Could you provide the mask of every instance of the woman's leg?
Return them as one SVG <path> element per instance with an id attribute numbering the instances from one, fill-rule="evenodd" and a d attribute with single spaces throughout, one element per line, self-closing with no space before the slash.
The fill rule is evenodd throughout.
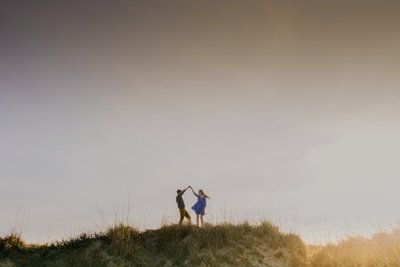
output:
<path id="1" fill-rule="evenodd" d="M 200 218 L 201 220 L 201 227 L 205 226 L 204 225 L 203 216 L 202 214 Z"/>
<path id="2" fill-rule="evenodd" d="M 199 226 L 199 214 L 196 214 L 196 225 Z"/>

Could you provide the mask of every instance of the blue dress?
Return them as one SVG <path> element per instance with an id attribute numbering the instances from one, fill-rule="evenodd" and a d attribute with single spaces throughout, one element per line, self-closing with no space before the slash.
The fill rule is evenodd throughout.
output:
<path id="1" fill-rule="evenodd" d="M 192 210 L 198 215 L 205 215 L 206 199 L 205 197 L 201 196 L 197 196 L 198 198 L 196 203 L 192 206 Z"/>

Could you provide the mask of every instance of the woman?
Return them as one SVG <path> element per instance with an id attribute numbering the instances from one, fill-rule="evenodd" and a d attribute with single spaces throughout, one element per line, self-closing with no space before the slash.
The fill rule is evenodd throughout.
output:
<path id="1" fill-rule="evenodd" d="M 190 188 L 195 196 L 197 197 L 197 202 L 193 205 L 192 209 L 196 214 L 196 223 L 198 227 L 199 225 L 199 217 L 201 222 L 201 227 L 205 226 L 204 225 L 203 216 L 205 215 L 206 199 L 209 198 L 204 192 L 204 191 L 200 189 L 198 192 L 198 194 L 197 195 L 191 186 Z"/>

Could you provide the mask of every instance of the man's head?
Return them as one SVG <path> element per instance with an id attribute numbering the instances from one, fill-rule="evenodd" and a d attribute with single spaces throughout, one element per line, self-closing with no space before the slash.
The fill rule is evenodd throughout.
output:
<path id="1" fill-rule="evenodd" d="M 177 192 L 177 194 L 179 194 L 183 191 L 179 189 L 178 189 Z"/>

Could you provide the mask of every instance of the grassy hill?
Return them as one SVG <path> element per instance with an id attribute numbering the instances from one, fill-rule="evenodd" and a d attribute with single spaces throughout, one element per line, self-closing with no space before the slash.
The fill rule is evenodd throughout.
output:
<path id="1" fill-rule="evenodd" d="M 129 226 L 119 225 L 109 229 L 103 233 L 85 234 L 73 239 L 52 244 L 40 245 L 26 245 L 17 235 L 11 235 L 0 239 L 0 266 L 123 266 L 259 266 L 282 267 L 299 267 L 306 266 L 306 248 L 302 240 L 297 235 L 280 233 L 278 228 L 269 223 L 265 222 L 257 226 L 253 226 L 246 223 L 238 225 L 228 224 L 214 225 L 206 225 L 203 229 L 192 226 L 180 226 L 174 225 L 162 227 L 157 230 L 149 230 L 141 232 Z"/>
<path id="2" fill-rule="evenodd" d="M 0 239 L 0 267 L 27 266 L 91 266 L 95 267 L 108 266 L 112 267 L 133 266 L 254 266 L 281 267 L 400 267 L 400 230 L 395 230 L 391 233 L 379 233 L 369 239 L 358 237 L 352 237 L 335 245 L 317 246 L 306 246 L 300 238 L 293 234 L 282 234 L 278 228 L 269 223 L 265 222 L 259 225 L 253 226 L 246 223 L 237 225 L 230 224 L 206 225 L 203 229 L 188 225 L 182 226 L 175 225 L 165 226 L 155 230 L 139 231 L 131 226 L 117 225 L 101 233 L 83 234 L 78 237 L 56 243 L 41 245 L 35 245 L 25 244 L 18 235 L 10 235 Z"/>

